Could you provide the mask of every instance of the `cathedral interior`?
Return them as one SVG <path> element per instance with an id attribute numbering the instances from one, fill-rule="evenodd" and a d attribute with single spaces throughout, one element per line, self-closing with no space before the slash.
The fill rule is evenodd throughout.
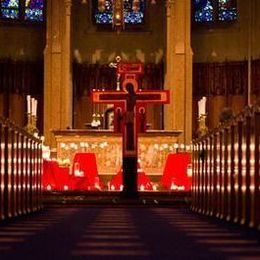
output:
<path id="1" fill-rule="evenodd" d="M 257 17 L 260 12 L 260 0 L 223 0 L 0 0 L 0 259 L 16 259 L 21 256 L 30 259 L 99 259 L 103 258 L 156 259 L 259 259 L 260 200 L 259 146 L 260 120 L 260 21 Z"/>

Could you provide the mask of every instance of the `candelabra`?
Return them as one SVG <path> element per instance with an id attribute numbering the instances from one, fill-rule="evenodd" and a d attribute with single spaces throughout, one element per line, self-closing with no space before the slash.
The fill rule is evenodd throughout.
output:
<path id="1" fill-rule="evenodd" d="M 101 123 L 102 119 L 102 115 L 98 114 L 100 113 L 95 114 L 95 112 L 92 116 L 92 120 L 91 125 L 92 128 L 99 128 L 103 125 Z"/>
<path id="2" fill-rule="evenodd" d="M 119 32 L 123 29 L 124 29 L 125 24 L 124 23 L 124 5 L 123 0 L 114 0 L 113 3 L 113 18 L 112 16 L 113 22 L 113 28 L 118 32 Z"/>
<path id="3" fill-rule="evenodd" d="M 37 117 L 31 113 L 27 113 L 27 124 L 25 128 L 27 132 L 28 132 L 33 135 L 38 135 L 39 131 L 37 128 Z"/>
<path id="4" fill-rule="evenodd" d="M 206 133 L 207 135 L 208 129 L 208 127 L 206 125 L 206 118 L 207 118 L 206 114 L 201 114 L 198 119 L 198 123 L 199 123 L 198 127 L 198 131 L 197 132 L 199 137 L 204 136 Z"/>
<path id="5" fill-rule="evenodd" d="M 38 136 L 39 131 L 37 128 L 37 107 L 38 101 L 34 98 L 33 98 L 29 95 L 28 94 L 26 98 L 27 100 L 27 124 L 25 128 L 29 133 L 33 135 L 37 135 Z"/>
<path id="6" fill-rule="evenodd" d="M 124 17 L 124 3 L 129 1 L 119 0 L 113 0 L 112 3 L 112 14 L 113 12 L 112 19 L 112 25 L 115 30 L 119 33 L 122 29 L 123 31 L 125 26 Z M 98 9 L 100 12 L 104 12 L 106 9 L 106 0 L 98 0 Z M 132 3 L 132 9 L 134 12 L 138 12 L 140 8 L 140 1 L 142 0 L 133 0 Z M 150 0 L 151 5 L 155 5 L 156 4 L 156 0 Z M 85 4 L 85 1 L 82 0 L 82 4 L 84 2 Z"/>

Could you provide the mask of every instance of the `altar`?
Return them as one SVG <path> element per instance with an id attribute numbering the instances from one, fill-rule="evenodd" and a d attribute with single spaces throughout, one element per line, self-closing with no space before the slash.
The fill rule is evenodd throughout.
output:
<path id="1" fill-rule="evenodd" d="M 102 130 L 67 129 L 69 130 L 54 130 L 55 139 L 57 144 L 56 157 L 60 165 L 65 165 L 70 166 L 72 165 L 75 154 L 80 153 L 94 153 L 96 156 L 98 175 L 114 175 L 119 171 L 122 166 L 122 135 L 109 130 Z M 167 156 L 171 153 L 175 153 L 181 146 L 184 149 L 178 142 L 178 137 L 182 131 L 175 130 L 171 131 L 163 130 L 149 130 L 145 133 L 139 134 L 138 147 L 138 159 L 141 166 L 148 176 L 161 176 L 163 172 L 164 167 Z"/>

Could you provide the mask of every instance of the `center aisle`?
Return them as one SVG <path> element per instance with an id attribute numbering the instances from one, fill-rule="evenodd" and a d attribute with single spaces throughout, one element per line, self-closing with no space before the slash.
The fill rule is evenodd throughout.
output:
<path id="1" fill-rule="evenodd" d="M 247 231 L 237 226 L 229 226 L 218 221 L 210 220 L 204 217 L 190 213 L 187 208 L 133 207 L 92 207 L 90 208 L 55 208 L 49 209 L 39 214 L 23 218 L 0 226 L 0 259 L 32 259 L 36 260 L 45 259 L 150 259 L 255 259 L 260 258 L 260 250 L 258 234 L 252 231 Z"/>

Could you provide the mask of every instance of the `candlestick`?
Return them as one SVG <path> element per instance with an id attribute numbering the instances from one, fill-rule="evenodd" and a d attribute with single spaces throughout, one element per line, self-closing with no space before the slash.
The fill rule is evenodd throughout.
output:
<path id="1" fill-rule="evenodd" d="M 197 134 L 198 132 L 198 136 L 200 137 L 206 134 L 207 134 L 208 130 L 208 127 L 206 125 L 206 114 L 201 114 L 199 118 L 198 119 L 198 125 L 199 123 Z"/>
<path id="2" fill-rule="evenodd" d="M 37 119 L 36 115 L 33 115 L 32 118 L 32 123 L 33 129 L 32 134 L 36 136 L 38 136 L 39 130 L 37 128 Z"/>
<path id="3" fill-rule="evenodd" d="M 37 106 L 38 102 L 35 98 L 35 109 L 34 113 L 35 111 L 35 116 L 37 116 Z"/>
<path id="4" fill-rule="evenodd" d="M 95 110 L 97 109 L 95 109 L 96 103 L 92 102 L 92 111 L 93 109 L 92 114 L 92 116 L 93 118 L 96 112 Z M 93 93 L 94 92 L 97 90 L 93 89 Z"/>
<path id="5" fill-rule="evenodd" d="M 116 90 L 119 91 L 120 91 L 120 74 L 118 74 L 117 77 Z"/>
<path id="6" fill-rule="evenodd" d="M 31 114 L 34 115 L 34 98 L 31 98 Z"/>
<path id="7" fill-rule="evenodd" d="M 27 95 L 27 113 L 31 113 L 31 96 L 29 95 Z"/>
<path id="8" fill-rule="evenodd" d="M 203 98 L 199 100 L 198 104 L 199 116 L 207 114 L 206 113 L 206 97 L 203 97 Z"/>
<path id="9" fill-rule="evenodd" d="M 31 98 L 31 96 L 29 95 L 27 95 L 27 124 L 25 128 L 30 134 L 34 135 L 38 135 L 39 131 L 37 128 L 37 119 L 36 115 L 37 107 L 37 101 L 35 98 Z"/>

